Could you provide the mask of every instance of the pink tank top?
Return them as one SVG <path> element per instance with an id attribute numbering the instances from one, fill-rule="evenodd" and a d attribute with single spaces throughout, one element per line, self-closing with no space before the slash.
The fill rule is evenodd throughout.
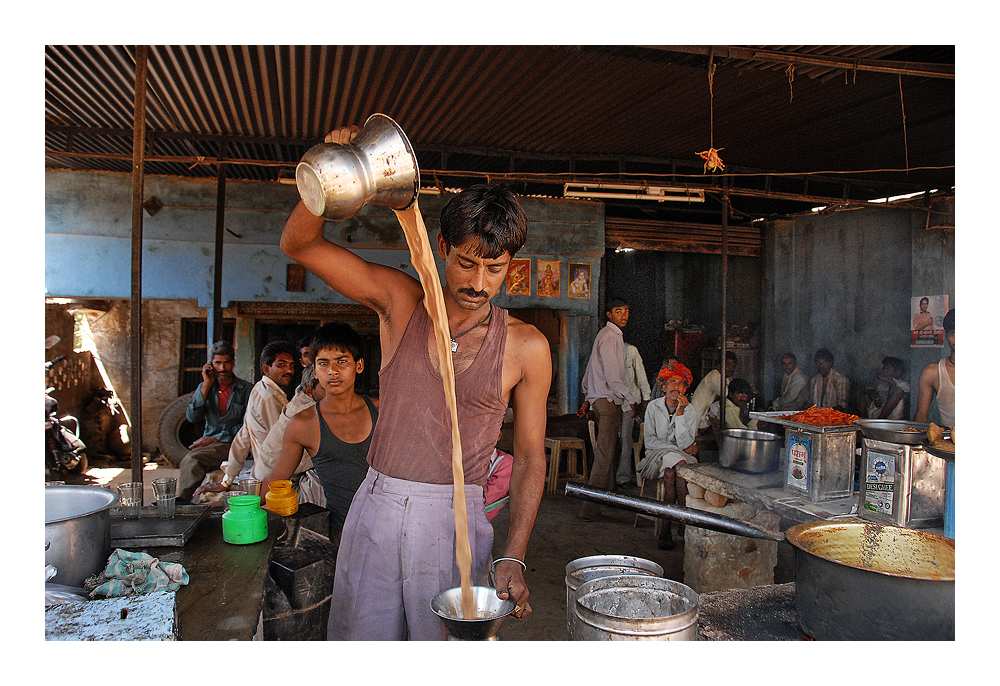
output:
<path id="1" fill-rule="evenodd" d="M 427 346 L 432 323 L 421 300 L 408 323 L 393 359 L 379 372 L 380 398 L 379 414 L 367 460 L 375 470 L 392 477 L 419 482 L 440 484 L 453 483 L 451 460 L 452 446 L 451 419 L 445 404 L 442 379 L 432 366 Z M 457 408 L 462 446 L 464 477 L 467 484 L 485 485 L 491 456 L 499 436 L 506 406 L 501 397 L 502 369 L 508 321 L 508 311 L 490 304 L 493 309 L 484 342 L 473 363 L 456 377 Z"/>

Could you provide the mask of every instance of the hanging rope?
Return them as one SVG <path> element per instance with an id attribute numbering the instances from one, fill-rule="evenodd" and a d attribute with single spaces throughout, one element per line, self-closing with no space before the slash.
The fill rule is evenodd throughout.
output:
<path id="1" fill-rule="evenodd" d="M 904 142 L 904 154 L 905 166 L 907 170 L 909 169 L 908 154 L 908 148 L 906 126 L 905 106 L 903 100 L 902 80 L 902 75 L 899 75 L 899 87 L 901 106 Z"/>
<path id="2" fill-rule="evenodd" d="M 714 75 L 717 65 L 710 63 L 708 71 L 708 79 L 710 95 L 710 148 L 714 148 Z"/>
<path id="3" fill-rule="evenodd" d="M 719 170 L 724 170 L 725 166 L 717 153 L 725 148 L 714 149 L 714 75 L 716 67 L 710 56 L 708 73 L 708 77 L 710 96 L 710 150 L 695 153 L 705 160 L 703 170 L 703 174 L 710 170 L 714 171 Z"/>
<path id="4" fill-rule="evenodd" d="M 793 89 L 792 84 L 794 80 L 794 75 L 795 67 L 793 63 L 789 63 L 785 71 L 786 76 L 788 80 L 790 91 L 790 96 L 789 101 L 791 102 L 793 98 Z"/>

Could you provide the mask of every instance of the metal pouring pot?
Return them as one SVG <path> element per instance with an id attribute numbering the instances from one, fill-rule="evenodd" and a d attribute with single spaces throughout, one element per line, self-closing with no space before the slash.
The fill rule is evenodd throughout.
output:
<path id="1" fill-rule="evenodd" d="M 331 220 L 342 220 L 355 216 L 366 204 L 375 204 L 397 210 L 409 209 L 416 200 L 420 184 L 418 163 L 410 142 L 398 124 L 386 115 L 377 113 L 370 116 L 361 130 L 349 144 L 322 143 L 309 149 L 296 167 L 296 185 L 303 203 L 312 214 Z"/>
<path id="2" fill-rule="evenodd" d="M 955 540 L 924 531 L 857 520 L 808 522 L 790 527 L 784 534 L 768 531 L 733 518 L 640 497 L 627 496 L 573 482 L 567 483 L 565 495 L 725 533 L 787 543 L 795 547 L 795 600 L 800 629 L 815 640 L 955 640 Z"/>

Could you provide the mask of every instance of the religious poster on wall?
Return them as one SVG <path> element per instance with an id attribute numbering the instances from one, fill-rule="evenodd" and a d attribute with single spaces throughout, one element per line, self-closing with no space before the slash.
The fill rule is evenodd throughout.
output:
<path id="1" fill-rule="evenodd" d="M 506 279 L 506 291 L 507 295 L 512 295 L 523 296 L 530 295 L 530 259 L 524 258 L 516 258 L 511 260 L 509 270 Z"/>
<path id="2" fill-rule="evenodd" d="M 569 279 L 567 291 L 568 297 L 572 298 L 589 299 L 591 292 L 591 267 L 589 263 L 571 263 L 569 265 Z"/>
<path id="3" fill-rule="evenodd" d="M 949 310 L 949 295 L 931 295 L 929 296 L 915 296 L 911 298 L 911 347 L 942 347 L 944 343 L 943 319 Z"/>
<path id="4" fill-rule="evenodd" d="M 540 260 L 536 260 L 537 295 L 546 297 L 559 297 L 560 293 L 561 261 L 555 260 Z"/>

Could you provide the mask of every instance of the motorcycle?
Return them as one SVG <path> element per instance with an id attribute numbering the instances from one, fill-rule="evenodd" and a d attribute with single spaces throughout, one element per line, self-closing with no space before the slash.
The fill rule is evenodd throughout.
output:
<path id="1" fill-rule="evenodd" d="M 79 419 L 70 415 L 58 417 L 58 403 L 52 395 L 54 387 L 46 387 L 45 412 L 46 455 L 45 462 L 47 480 L 61 474 L 80 474 L 86 471 L 88 463 L 85 451 L 86 447 L 79 435 L 80 431 Z M 63 354 L 45 363 L 46 372 L 66 359 Z M 59 338 L 54 335 L 45 340 L 47 350 L 59 342 Z M 74 429 L 68 428 L 71 421 Z"/>

